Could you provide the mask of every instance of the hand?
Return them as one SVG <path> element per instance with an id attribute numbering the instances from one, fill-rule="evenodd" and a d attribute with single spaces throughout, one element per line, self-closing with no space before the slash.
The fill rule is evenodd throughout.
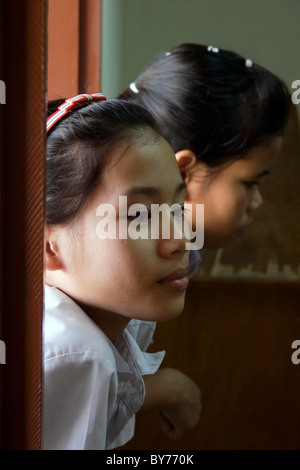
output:
<path id="1" fill-rule="evenodd" d="M 144 377 L 146 392 L 144 403 L 141 409 L 141 412 L 152 410 L 158 411 L 160 417 L 162 430 L 170 439 L 176 439 L 183 435 L 186 431 L 195 427 L 199 420 L 201 409 L 201 391 L 193 380 L 180 371 L 172 368 L 163 368 L 158 370 L 156 374 L 150 375 Z"/>

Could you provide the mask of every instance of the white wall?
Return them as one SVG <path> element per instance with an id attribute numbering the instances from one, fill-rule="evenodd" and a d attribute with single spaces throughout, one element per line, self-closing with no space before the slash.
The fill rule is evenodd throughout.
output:
<path id="1" fill-rule="evenodd" d="M 285 80 L 289 87 L 294 80 L 300 79 L 300 0 L 103 0 L 102 76 L 102 92 L 108 97 L 114 97 L 131 83 L 146 63 L 156 55 L 182 42 L 196 42 L 215 45 L 235 51 L 268 68 Z"/>

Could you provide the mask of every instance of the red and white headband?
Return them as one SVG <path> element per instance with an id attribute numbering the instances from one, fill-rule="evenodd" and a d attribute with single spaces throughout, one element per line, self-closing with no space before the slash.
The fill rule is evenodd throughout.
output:
<path id="1" fill-rule="evenodd" d="M 100 101 L 105 101 L 106 97 L 101 93 L 96 93 L 94 94 L 81 94 L 69 99 L 67 99 L 58 107 L 57 111 L 52 114 L 47 120 L 47 132 L 63 117 L 73 110 L 77 108 L 85 105 L 93 101 L 95 102 Z"/>

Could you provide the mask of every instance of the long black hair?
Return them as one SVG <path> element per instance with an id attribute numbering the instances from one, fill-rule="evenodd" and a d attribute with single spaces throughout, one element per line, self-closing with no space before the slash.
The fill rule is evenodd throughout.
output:
<path id="1" fill-rule="evenodd" d="M 268 142 L 269 138 L 283 133 L 291 100 L 286 85 L 276 76 L 266 69 L 233 52 L 204 45 L 186 43 L 173 48 L 168 53 L 159 55 L 145 67 L 133 84 L 120 94 L 118 98 L 129 100 L 143 106 L 153 114 L 163 136 L 169 141 L 175 152 L 185 149 L 191 149 L 200 161 L 211 167 L 215 167 L 228 160 L 242 157 L 254 146 Z"/>
<path id="2" fill-rule="evenodd" d="M 158 132 L 154 119 L 148 111 L 132 103 L 116 99 L 107 101 L 95 102 L 74 110 L 68 114 L 51 129 L 47 138 L 46 185 L 46 223 L 50 225 L 65 225 L 71 222 L 80 211 L 97 183 L 104 169 L 112 159 L 112 154 L 115 149 L 131 145 L 135 142 L 154 142 L 158 137 Z M 53 110 L 53 103 L 49 103 L 49 115 Z M 60 102 L 55 102 L 55 110 Z"/>

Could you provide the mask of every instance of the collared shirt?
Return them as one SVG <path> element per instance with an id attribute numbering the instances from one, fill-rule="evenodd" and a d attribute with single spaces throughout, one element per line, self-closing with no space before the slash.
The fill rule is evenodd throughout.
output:
<path id="1" fill-rule="evenodd" d="M 145 393 L 143 375 L 156 373 L 166 352 L 146 353 L 156 326 L 156 322 L 144 322 L 137 320 L 131 320 L 123 332 L 114 343 L 101 330 L 84 312 L 78 305 L 58 289 L 45 285 L 43 332 L 43 405 L 42 448 L 51 450 L 110 449 L 123 445 L 134 436 L 135 414 L 142 405 Z"/>

